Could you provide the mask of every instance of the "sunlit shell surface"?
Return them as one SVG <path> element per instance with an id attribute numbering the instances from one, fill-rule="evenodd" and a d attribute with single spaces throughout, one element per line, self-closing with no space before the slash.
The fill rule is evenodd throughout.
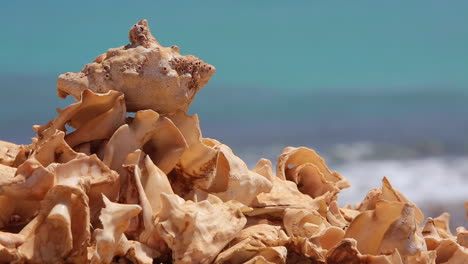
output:
<path id="1" fill-rule="evenodd" d="M 57 83 L 59 97 L 71 95 L 78 101 L 63 109 L 58 109 L 56 118 L 43 125 L 34 126 L 37 135 L 28 146 L 0 141 L 0 263 L 242 263 L 417 264 L 468 263 L 468 230 L 459 226 L 453 234 L 449 226 L 450 215 L 446 214 L 425 220 L 419 208 L 391 185 L 389 179 L 383 178 L 382 187 L 370 190 L 364 200 L 355 206 L 339 207 L 338 196 L 341 190 L 350 187 L 350 183 L 340 174 L 329 169 L 324 159 L 313 150 L 305 147 L 286 147 L 279 156 L 275 166 L 270 160 L 260 159 L 254 168 L 250 168 L 226 145 L 215 139 L 203 138 L 197 115 L 187 115 L 187 111 L 197 91 L 207 83 L 215 71 L 214 67 L 191 55 L 181 56 L 177 46 L 163 47 L 151 34 L 146 20 L 141 20 L 130 29 L 128 45 L 112 49 L 85 66 L 81 72 L 60 74 Z"/>

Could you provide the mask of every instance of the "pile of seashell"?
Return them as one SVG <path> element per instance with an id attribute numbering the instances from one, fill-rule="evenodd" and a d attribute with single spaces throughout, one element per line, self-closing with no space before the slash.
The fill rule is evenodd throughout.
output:
<path id="1" fill-rule="evenodd" d="M 252 170 L 225 145 L 214 139 L 202 137 L 197 116 L 188 116 L 186 112 L 197 91 L 206 84 L 216 69 L 193 56 L 181 56 L 177 46 L 162 47 L 151 34 L 145 19 L 131 27 L 129 37 L 131 44 L 110 50 L 85 66 L 81 72 L 61 74 L 57 83 L 59 97 L 74 96 L 78 102 L 58 111 L 58 116 L 46 124 L 34 127 L 37 136 L 30 145 L 18 145 L 0 140 L 0 263 L 297 263 L 468 263 L 468 232 L 463 226 L 456 229 L 457 235 L 451 233 L 448 214 L 426 220 L 418 207 L 409 201 L 384 178 L 382 188 L 370 190 L 364 201 L 355 206 L 339 207 L 337 201 L 339 191 L 350 186 L 347 180 L 336 172 L 331 172 L 323 160 L 314 150 L 303 147 L 284 149 L 276 163 L 276 175 L 270 161 L 262 158 Z M 127 112 L 136 112 L 132 118 Z"/>

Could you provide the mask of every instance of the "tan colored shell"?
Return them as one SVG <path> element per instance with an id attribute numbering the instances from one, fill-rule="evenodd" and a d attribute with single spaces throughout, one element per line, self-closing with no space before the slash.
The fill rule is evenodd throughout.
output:
<path id="1" fill-rule="evenodd" d="M 356 246 L 357 242 L 353 239 L 348 238 L 343 240 L 335 247 L 328 252 L 326 259 L 326 264 L 341 264 L 345 263 L 350 264 L 360 264 L 364 263 L 369 264 L 403 264 L 403 263 L 397 249 L 389 255 L 373 255 L 361 254 Z"/>
<path id="2" fill-rule="evenodd" d="M 463 264 L 468 262 L 468 248 L 464 247 L 460 245 L 455 241 L 448 239 L 444 239 L 439 245 L 436 249 L 437 254 L 436 263 L 445 264 Z"/>
<path id="3" fill-rule="evenodd" d="M 335 193 L 350 186 L 349 182 L 337 172 L 331 172 L 324 161 L 314 150 L 303 147 L 295 148 L 291 147 L 287 147 L 279 157 L 277 163 L 277 174 L 280 179 L 292 181 L 299 185 L 299 190 L 304 193 L 309 195 L 313 198 L 316 198 L 328 192 Z"/>
<path id="4" fill-rule="evenodd" d="M 89 214 L 88 199 L 82 188 L 66 185 L 57 185 L 52 188 L 41 203 L 41 208 L 37 217 L 21 230 L 20 234 L 25 237 L 25 242 L 17 248 L 21 257 L 30 263 L 55 263 L 68 259 L 69 262 L 84 263 L 87 257 L 87 247 L 90 237 Z"/>
<path id="5" fill-rule="evenodd" d="M 256 200 L 251 206 L 255 208 L 261 208 L 264 210 L 257 210 L 257 213 L 282 212 L 287 208 L 290 208 L 318 210 L 325 214 L 326 214 L 326 204 L 321 200 L 313 199 L 308 195 L 301 193 L 294 182 L 283 180 L 273 175 L 271 161 L 264 159 L 258 161 L 253 170 L 271 181 L 272 185 L 271 191 L 258 194 Z"/>
<path id="6" fill-rule="evenodd" d="M 91 259 L 91 263 L 110 263 L 113 257 L 120 254 L 124 254 L 127 252 L 122 252 L 125 247 L 120 244 L 121 240 L 125 240 L 123 233 L 125 232 L 129 225 L 131 219 L 140 213 L 141 207 L 137 205 L 120 204 L 111 202 L 108 198 L 103 195 L 102 197 L 105 207 L 101 210 L 101 214 L 99 218 L 101 220 L 103 228 L 101 229 L 95 229 L 93 235 L 95 239 L 96 243 L 95 251 Z"/>
<path id="7" fill-rule="evenodd" d="M 12 198 L 34 200 L 42 200 L 48 191 L 54 184 L 54 174 L 49 170 L 45 168 L 34 158 L 30 158 L 23 163 L 16 169 L 11 168 L 11 173 L 7 178 L 6 174 L 1 175 L 0 182 L 0 195 L 5 195 Z M 0 164 L 0 174 L 2 168 Z"/>
<path id="8" fill-rule="evenodd" d="M 66 143 L 65 138 L 65 132 L 58 130 L 54 130 L 54 133 L 32 144 L 29 151 L 31 153 L 28 158 L 33 158 L 39 162 L 45 167 L 53 163 L 65 163 L 70 161 L 80 156 L 85 156 L 76 152 Z"/>
<path id="9" fill-rule="evenodd" d="M 90 155 L 92 156 L 80 157 L 63 164 L 54 164 L 53 168 L 49 165 L 48 169 L 54 173 L 55 177 L 55 184 L 74 184 L 80 181 L 85 181 L 89 183 L 89 188 L 86 192 L 90 202 L 90 213 L 93 224 L 103 206 L 102 197 L 103 194 L 114 200 L 118 197 L 119 187 L 119 175 L 114 171 L 107 167 L 102 161 L 98 159 L 96 155 Z"/>
<path id="10" fill-rule="evenodd" d="M 94 62 L 87 64 L 81 72 L 75 73 L 70 72 L 60 75 L 57 81 L 58 96 L 64 98 L 69 94 L 79 100 L 82 92 L 87 89 L 97 93 L 105 93 L 111 90 L 115 90 L 124 94 L 128 110 L 134 112 L 146 109 L 151 109 L 161 114 L 167 114 L 179 110 L 186 111 L 198 90 L 204 86 L 215 72 L 215 68 L 191 55 L 185 56 L 180 55 L 178 46 L 162 47 L 151 34 L 146 20 L 141 20 L 130 29 L 129 39 L 131 44 L 122 47 L 111 49 L 96 58 Z"/>
<path id="11" fill-rule="evenodd" d="M 257 224 L 243 229 L 230 243 L 228 248 L 218 255 L 214 263 L 230 263 L 234 264 L 239 263 L 285 263 L 286 259 L 287 251 L 284 246 L 288 243 L 289 238 L 279 226 L 274 226 L 266 224 Z"/>
<path id="12" fill-rule="evenodd" d="M 76 130 L 66 135 L 65 140 L 67 144 L 73 147 L 85 142 L 89 142 L 94 140 L 109 139 L 116 129 L 124 123 L 126 115 L 126 109 L 123 94 L 115 91 L 110 91 L 104 94 L 98 94 L 94 93 L 90 90 L 83 90 L 80 101 L 71 105 L 64 109 L 58 109 L 59 114 L 57 118 L 50 121 L 44 125 L 34 127 L 38 136 L 39 140 L 52 136 L 56 130 L 60 130 L 66 132 L 66 125 L 69 125 Z"/>
<path id="13" fill-rule="evenodd" d="M 343 229 L 347 227 L 351 221 L 346 220 L 345 216 L 344 215 L 340 209 L 338 204 L 337 201 L 332 201 L 329 205 L 326 217 L 328 222 L 332 225 Z"/>
<path id="14" fill-rule="evenodd" d="M 330 225 L 325 218 L 315 211 L 300 209 L 286 209 L 283 218 L 283 224 L 287 233 L 294 241 L 296 248 L 301 248 L 297 253 L 305 255 L 307 254 L 302 248 L 310 247 L 311 242 L 323 250 L 327 250 L 333 247 L 344 238 L 345 232 L 340 228 Z"/>
<path id="15" fill-rule="evenodd" d="M 160 116 L 159 114 L 151 110 L 143 110 L 137 112 L 134 119 L 128 124 L 123 125 L 117 129 L 108 142 L 105 148 L 104 157 L 104 163 L 112 169 L 117 171 L 122 178 L 122 182 L 126 182 L 126 175 L 125 171 L 122 167 L 127 155 L 141 148 L 147 154 L 148 154 L 160 169 L 167 173 L 173 169 L 186 147 L 185 139 L 177 128 L 168 118 Z"/>
<path id="16" fill-rule="evenodd" d="M 156 229 L 156 223 L 153 218 L 161 211 L 162 206 L 161 193 L 173 194 L 173 192 L 166 175 L 155 165 L 147 155 L 146 156 L 139 150 L 128 155 L 124 166 L 128 172 L 128 185 L 133 187 L 126 187 L 129 195 L 134 195 L 131 198 L 125 197 L 125 200 L 135 202 L 141 206 L 142 210 L 141 214 L 131 220 L 130 225 L 126 233 L 132 233 L 133 236 L 150 248 L 156 249 L 160 252 L 166 251 L 167 246 L 160 236 Z M 131 188 L 135 189 L 129 191 Z"/>
<path id="17" fill-rule="evenodd" d="M 345 237 L 354 239 L 358 242 L 357 247 L 361 253 L 374 255 L 385 254 L 391 254 L 395 248 L 403 255 L 413 255 L 422 250 L 426 250 L 426 245 L 418 227 L 418 223 L 415 217 L 415 211 L 414 206 L 400 202 L 396 202 L 378 201 L 375 205 L 375 209 L 365 211 L 358 215 L 351 223 L 346 232 Z"/>
<path id="18" fill-rule="evenodd" d="M 209 195 L 207 200 L 198 202 L 186 201 L 176 195 L 170 195 L 162 193 L 161 196 L 163 203 L 162 209 L 158 216 L 159 220 L 157 228 L 161 236 L 172 251 L 172 258 L 175 264 L 184 263 L 211 263 L 216 256 L 237 234 L 242 229 L 246 223 L 246 219 L 240 211 L 237 203 L 229 202 L 222 202 L 219 198 Z"/>
<path id="19" fill-rule="evenodd" d="M 21 199 L 16 198 L 3 195 L 0 195 L 0 208 L 3 208 L 0 211 L 0 228 L 10 228 L 24 225 L 37 215 L 40 205 L 39 206 L 40 201 Z"/>
<path id="20" fill-rule="evenodd" d="M 417 221 L 421 223 L 424 219 L 424 216 L 421 210 L 413 203 L 406 198 L 402 193 L 395 189 L 393 187 L 385 176 L 382 180 L 382 187 L 379 189 L 374 189 L 369 192 L 364 200 L 358 205 L 356 209 L 360 211 L 371 210 L 375 208 L 375 204 L 379 201 L 387 201 L 391 202 L 395 201 L 404 203 L 408 203 L 414 206 Z"/>
<path id="21" fill-rule="evenodd" d="M 0 140 L 0 165 L 10 166 L 14 166 L 16 157 L 17 155 L 20 151 L 22 147 L 21 145 L 16 145 L 16 144 Z"/>
<path id="22" fill-rule="evenodd" d="M 465 246 L 463 247 L 468 248 L 468 230 L 464 227 L 458 227 L 456 228 L 457 236 L 457 243 L 462 246 Z"/>
<path id="23" fill-rule="evenodd" d="M 170 117 L 182 133 L 187 141 L 188 148 L 182 155 L 173 173 L 181 181 L 185 179 L 193 184 L 194 188 L 209 192 L 225 201 L 236 200 L 246 205 L 251 205 L 259 193 L 271 191 L 272 186 L 271 182 L 258 174 L 249 170 L 247 166 L 240 158 L 235 155 L 229 147 L 216 140 L 202 137 L 197 116 L 188 116 L 184 113 L 179 112 L 170 116 Z"/>

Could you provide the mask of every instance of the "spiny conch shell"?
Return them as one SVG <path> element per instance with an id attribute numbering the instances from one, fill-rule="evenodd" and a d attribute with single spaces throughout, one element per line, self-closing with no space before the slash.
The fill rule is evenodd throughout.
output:
<path id="1" fill-rule="evenodd" d="M 123 235 L 119 245 L 118 253 L 131 263 L 140 264 L 150 264 L 154 263 L 154 259 L 160 257 L 160 253 L 158 251 L 151 248 L 144 244 L 139 242 L 140 241 L 129 240 Z"/>
<path id="2" fill-rule="evenodd" d="M 208 195 L 208 199 L 199 202 L 185 201 L 177 195 L 169 195 L 162 192 L 161 197 L 163 202 L 163 206 L 159 216 L 159 222 L 157 226 L 158 231 L 169 247 L 172 251 L 172 258 L 175 264 L 184 263 L 211 263 L 216 256 L 238 233 L 243 228 L 246 223 L 246 219 L 239 209 L 238 203 L 232 202 L 224 202 L 212 195 Z"/>
<path id="3" fill-rule="evenodd" d="M 161 114 L 166 114 L 180 110 L 186 112 L 197 91 L 207 83 L 215 71 L 214 67 L 191 55 L 185 56 L 180 55 L 178 46 L 166 47 L 161 46 L 151 34 L 146 20 L 141 20 L 130 29 L 129 39 L 131 44 L 119 48 L 109 49 L 107 53 L 98 56 L 95 61 L 86 65 L 80 73 L 67 73 L 60 75 L 57 81 L 58 96 L 64 98 L 69 94 L 79 100 L 82 91 L 88 89 L 98 93 L 105 93 L 111 90 L 121 91 L 124 95 L 128 110 L 134 112 L 145 109 L 151 109 Z"/>
<path id="4" fill-rule="evenodd" d="M 234 264 L 255 263 L 282 264 L 286 263 L 287 252 L 287 248 L 283 246 L 269 247 L 265 247 L 260 245 L 256 245 L 255 242 L 251 238 L 244 240 L 219 254 L 214 263 L 219 264 L 227 263 Z"/>
<path id="5" fill-rule="evenodd" d="M 374 189 L 370 190 L 363 202 L 358 205 L 356 209 L 360 211 L 369 210 L 374 210 L 376 202 L 381 201 L 388 201 L 390 202 L 395 201 L 404 203 L 408 203 L 414 206 L 415 212 L 415 216 L 418 222 L 422 222 L 424 220 L 424 216 L 421 210 L 413 203 L 406 198 L 402 193 L 397 190 L 393 188 L 388 179 L 385 176 L 382 180 L 382 187 L 379 189 Z"/>
<path id="6" fill-rule="evenodd" d="M 318 235 L 323 232 L 327 228 L 331 225 L 317 212 L 312 210 L 308 211 L 303 209 L 291 209 L 289 208 L 285 210 L 283 220 L 285 229 L 288 235 L 292 237 L 296 236 L 301 237 L 314 237 Z"/>
<path id="7" fill-rule="evenodd" d="M 338 205 L 337 201 L 332 201 L 329 205 L 326 217 L 327 221 L 332 225 L 343 229 L 348 226 L 350 221 L 347 221 L 343 215 Z"/>
<path id="8" fill-rule="evenodd" d="M 436 218 L 429 217 L 426 222 L 422 230 L 422 233 L 426 242 L 428 250 L 435 250 L 439 245 L 441 241 L 447 239 L 456 240 L 456 238 L 451 232 L 449 227 L 450 215 L 444 212 L 443 214 Z"/>
<path id="9" fill-rule="evenodd" d="M 31 220 L 36 215 L 38 211 L 40 206 L 38 201 L 34 200 L 18 199 L 18 198 L 0 195 L 0 229 L 8 228 L 12 227 L 21 226 L 25 224 Z"/>
<path id="10" fill-rule="evenodd" d="M 173 121 L 187 140 L 188 148 L 182 155 L 173 174 L 179 177 L 183 177 L 193 182 L 194 187 L 208 192 L 219 197 L 224 201 L 232 200 L 236 200 L 248 206 L 252 203 L 258 194 L 264 192 L 269 192 L 273 186 L 267 179 L 256 173 L 249 170 L 247 166 L 240 158 L 235 155 L 229 147 L 216 140 L 208 138 L 203 138 L 200 131 L 198 118 L 196 115 L 188 116 L 184 113 L 179 112 L 170 116 Z"/>
<path id="11" fill-rule="evenodd" d="M 318 263 L 322 264 L 325 263 L 325 256 L 328 251 L 315 244 L 310 239 L 303 237 L 294 237 L 293 239 L 292 237 L 288 246 L 288 251 L 289 249 L 287 263 Z"/>
<path id="12" fill-rule="evenodd" d="M 25 239 L 23 235 L 12 233 L 11 233 L 0 231 L 0 245 L 9 248 L 15 248 L 24 243 Z"/>
<path id="13" fill-rule="evenodd" d="M 166 174 L 155 165 L 149 156 L 144 154 L 140 149 L 127 156 L 125 163 L 122 165 L 128 170 L 128 177 L 133 177 L 135 180 L 135 187 L 138 194 L 140 196 L 144 194 L 145 200 L 147 200 L 151 210 L 156 214 L 162 209 L 162 202 L 160 196 L 161 193 L 174 194 Z M 138 177 L 135 175 L 138 174 Z"/>
<path id="14" fill-rule="evenodd" d="M 53 184 L 53 179 L 54 175 L 47 170 L 39 163 L 35 160 L 31 159 L 21 165 L 18 169 L 7 166 L 0 165 L 0 209 L 0 228 L 16 226 L 27 223 L 30 219 L 36 215 L 39 208 L 39 201 L 42 199 Z"/>
<path id="15" fill-rule="evenodd" d="M 468 248 L 468 230 L 464 227 L 458 227 L 456 228 L 457 236 L 457 243 L 464 247 Z"/>
<path id="16" fill-rule="evenodd" d="M 265 192 L 269 192 L 272 188 L 272 183 L 264 177 L 254 172 L 250 171 L 245 163 L 233 153 L 231 149 L 227 146 L 218 142 L 214 142 L 215 149 L 219 149 L 219 157 L 217 167 L 217 171 L 225 171 L 229 173 L 224 176 L 226 188 L 223 192 L 222 189 L 214 190 L 211 187 L 212 194 L 222 199 L 223 201 L 236 200 L 241 203 L 248 206 L 252 204 L 258 194 Z"/>
<path id="17" fill-rule="evenodd" d="M 128 154 L 140 149 L 150 156 L 151 158 L 161 170 L 167 173 L 173 169 L 186 147 L 185 139 L 177 128 L 168 118 L 160 116 L 159 114 L 151 110 L 143 110 L 137 112 L 134 119 L 128 124 L 123 125 L 117 129 L 108 142 L 105 149 L 104 156 L 104 163 L 112 169 L 117 171 L 122 178 L 122 182 L 126 182 L 126 173 L 122 166 Z"/>
<path id="18" fill-rule="evenodd" d="M 63 109 L 57 109 L 58 117 L 41 126 L 34 126 L 39 140 L 46 138 L 54 134 L 56 130 L 60 130 L 66 132 L 66 125 L 69 125 L 76 130 L 66 135 L 65 140 L 71 147 L 90 141 L 109 138 L 117 128 L 124 124 L 126 113 L 125 103 L 123 94 L 115 91 L 110 91 L 105 94 L 96 94 L 89 90 L 83 90 L 81 100 Z"/>
<path id="19" fill-rule="evenodd" d="M 99 212 L 104 205 L 102 201 L 102 193 L 114 200 L 116 199 L 119 191 L 118 187 L 119 175 L 114 171 L 107 167 L 102 161 L 98 159 L 96 155 L 90 155 L 92 156 L 80 157 L 63 164 L 55 164 L 48 166 L 48 169 L 52 171 L 55 175 L 55 184 L 68 184 L 72 185 L 77 182 L 84 181 L 88 181 L 90 186 L 87 192 L 90 202 L 90 213 L 92 222 L 93 224 Z"/>
<path id="20" fill-rule="evenodd" d="M 326 264 L 360 264 L 364 263 L 369 264 L 403 264 L 401 257 L 399 253 L 396 249 L 389 255 L 374 255 L 361 254 L 355 245 L 358 244 L 356 240 L 347 238 L 342 240 L 342 241 L 327 253 Z"/>
<path id="21" fill-rule="evenodd" d="M 0 195 L 6 195 L 6 196 L 18 199 L 39 200 L 43 199 L 47 192 L 54 184 L 54 174 L 44 167 L 34 158 L 30 158 L 23 163 L 8 176 L 1 171 L 2 168 L 0 164 Z M 11 167 L 7 167 L 13 169 Z"/>
<path id="22" fill-rule="evenodd" d="M 308 195 L 301 193 L 298 189 L 296 184 L 290 181 L 281 179 L 273 174 L 271 161 L 264 159 L 258 161 L 253 170 L 267 179 L 272 183 L 272 189 L 268 192 L 258 194 L 256 199 L 251 206 L 257 209 L 247 214 L 252 215 L 267 213 L 282 213 L 287 208 L 300 208 L 314 210 L 319 210 L 324 216 L 326 213 L 326 205 L 324 201 L 314 199 Z"/>
<path id="23" fill-rule="evenodd" d="M 339 210 L 344 219 L 348 222 L 350 222 L 357 216 L 362 212 L 359 211 L 354 209 L 349 205 L 346 206 L 339 209 Z"/>
<path id="24" fill-rule="evenodd" d="M 375 209 L 362 212 L 351 223 L 346 232 L 345 237 L 349 238 L 353 238 L 358 242 L 357 247 L 361 253 L 374 255 L 385 254 L 391 254 L 394 249 L 398 249 L 399 253 L 403 255 L 413 255 L 422 250 L 427 250 L 423 237 L 418 227 L 418 223 L 415 217 L 415 210 L 413 205 L 397 202 L 378 201 L 375 205 Z"/>
<path id="25" fill-rule="evenodd" d="M 266 224 L 258 224 L 245 228 L 229 243 L 229 247 L 219 254 L 214 262 L 215 263 L 230 263 L 234 264 L 239 263 L 285 263 L 286 259 L 287 251 L 284 246 L 288 243 L 289 239 L 283 230 L 278 226 L 274 226 Z"/>
<path id="26" fill-rule="evenodd" d="M 131 219 L 140 213 L 141 207 L 138 205 L 120 204 L 111 202 L 108 198 L 102 195 L 102 198 L 105 206 L 101 211 L 99 218 L 101 220 L 103 228 L 101 229 L 95 229 L 93 235 L 95 239 L 95 250 L 90 263 L 110 263 L 113 257 L 120 254 L 125 254 L 122 249 L 126 244 L 121 244 L 121 240 L 126 239 L 123 234 L 129 226 Z"/>
<path id="27" fill-rule="evenodd" d="M 173 194 L 172 190 L 166 175 L 152 162 L 150 158 L 139 150 L 129 154 L 124 165 L 128 172 L 128 178 L 130 183 L 134 186 L 137 197 L 134 198 L 142 208 L 142 213 L 135 218 L 133 218 L 128 231 L 134 232 L 139 241 L 144 243 L 151 248 L 154 248 L 162 252 L 167 248 L 166 244 L 160 237 L 156 230 L 154 216 L 158 214 L 162 208 L 161 193 Z"/>
<path id="28" fill-rule="evenodd" d="M 42 202 L 41 200 L 41 208 L 37 217 L 21 230 L 20 234 L 25 237 L 25 242 L 17 248 L 21 256 L 29 263 L 53 263 L 62 262 L 65 258 L 68 262 L 81 263 L 85 262 L 87 253 L 86 249 L 89 242 L 90 235 L 88 198 L 82 188 L 65 185 L 58 185 L 51 188 Z"/>
<path id="29" fill-rule="evenodd" d="M 25 239 L 26 238 L 22 235 L 13 233 L 4 232 L 0 231 L 0 263 L 12 263 L 15 261 L 19 261 L 21 257 L 19 255 L 17 251 L 17 247 L 24 243 Z"/>
<path id="30" fill-rule="evenodd" d="M 458 244 L 454 241 L 449 239 L 444 239 L 439 245 L 436 249 L 437 254 L 436 263 L 445 264 L 464 264 L 468 262 L 468 248 L 462 246 Z"/>
<path id="31" fill-rule="evenodd" d="M 280 179 L 293 181 L 297 184 L 300 191 L 311 196 L 313 199 L 323 195 L 328 192 L 333 194 L 337 193 L 341 190 L 350 187 L 349 182 L 337 172 L 331 172 L 324 161 L 314 150 L 304 147 L 295 148 L 293 147 L 287 147 L 279 157 L 277 163 L 277 174 Z"/>
<path id="32" fill-rule="evenodd" d="M 4 246 L 0 244 L 0 263 L 21 263 L 21 257 L 17 251 L 16 248 L 9 248 Z"/>
<path id="33" fill-rule="evenodd" d="M 402 257 L 403 263 L 410 264 L 435 264 L 436 262 L 437 252 L 435 251 L 420 251 L 416 254 L 411 256 L 404 256 Z"/>
<path id="34" fill-rule="evenodd" d="M 330 225 L 318 212 L 301 209 L 286 209 L 283 216 L 284 226 L 288 235 L 291 237 L 296 249 L 296 253 L 303 254 L 308 254 L 302 250 L 309 247 L 308 243 L 312 243 L 323 249 L 328 250 L 334 246 L 343 239 L 345 232 L 340 228 Z"/>
<path id="35" fill-rule="evenodd" d="M 84 157 L 84 154 L 75 152 L 65 141 L 65 133 L 55 129 L 55 133 L 48 137 L 33 144 L 29 158 L 35 159 L 39 162 L 45 167 L 53 163 L 65 163 L 70 161 L 78 157 Z"/>
<path id="36" fill-rule="evenodd" d="M 14 166 L 14 162 L 16 158 L 17 155 L 23 147 L 24 146 L 14 144 L 14 143 L 7 142 L 0 140 L 0 165 L 10 166 Z"/>

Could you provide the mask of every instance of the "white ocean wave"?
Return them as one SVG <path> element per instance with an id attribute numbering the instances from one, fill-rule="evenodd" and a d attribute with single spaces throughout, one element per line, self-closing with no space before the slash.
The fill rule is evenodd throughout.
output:
<path id="1" fill-rule="evenodd" d="M 335 166 L 333 169 L 339 172 L 351 182 L 352 187 L 341 192 L 339 199 L 341 204 L 349 203 L 352 204 L 359 202 L 363 199 L 368 190 L 381 186 L 381 180 L 384 176 L 388 178 L 394 187 L 399 190 L 415 203 L 424 203 L 436 200 L 456 201 L 463 200 L 468 200 L 468 156 L 460 157 L 445 158 L 433 157 L 420 159 L 406 160 L 363 160 L 348 162 Z"/>

